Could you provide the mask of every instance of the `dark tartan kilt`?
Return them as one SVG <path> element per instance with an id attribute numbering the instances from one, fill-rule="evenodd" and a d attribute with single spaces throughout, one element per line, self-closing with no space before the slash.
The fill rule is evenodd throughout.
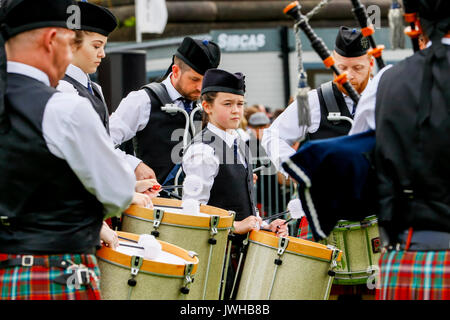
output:
<path id="1" fill-rule="evenodd" d="M 35 266 L 30 267 L 17 267 L 0 269 L 0 300 L 100 300 L 100 283 L 95 281 L 91 275 L 89 285 L 81 285 L 78 289 L 74 286 L 63 285 L 53 282 L 55 278 L 65 273 L 72 273 L 59 267 Z M 62 255 L 32 255 L 36 258 L 69 260 L 76 264 L 82 264 L 94 272 L 99 280 L 100 272 L 95 255 L 91 254 L 64 254 Z M 4 254 L 0 253 L 0 261 L 15 258 L 20 258 L 22 255 L 8 254 Z"/>
<path id="2" fill-rule="evenodd" d="M 450 300 L 450 251 L 394 251 L 382 252 L 379 263 L 380 267 L 380 276 L 376 296 L 376 300 Z"/>

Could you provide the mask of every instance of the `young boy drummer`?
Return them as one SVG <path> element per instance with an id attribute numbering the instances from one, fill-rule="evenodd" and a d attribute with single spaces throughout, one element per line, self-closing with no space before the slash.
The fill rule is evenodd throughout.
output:
<path id="1" fill-rule="evenodd" d="M 256 215 L 253 193 L 253 175 L 249 161 L 249 150 L 236 132 L 243 115 L 245 88 L 245 76 L 240 73 L 232 73 L 219 69 L 209 69 L 205 74 L 202 84 L 201 98 L 206 124 L 203 130 L 195 137 L 183 156 L 182 165 L 186 176 L 196 176 L 202 180 L 202 189 L 194 195 L 185 193 L 182 200 L 195 199 L 201 203 L 235 211 L 234 234 L 236 234 L 232 249 L 232 258 L 242 245 L 242 241 L 251 230 L 258 229 L 262 223 L 261 218 Z M 279 236 L 288 236 L 287 226 L 283 224 L 285 220 L 277 219 L 267 227 Z M 225 294 L 228 299 L 234 278 L 235 268 L 228 266 L 228 276 Z M 237 265 L 232 261 L 232 265 Z"/>

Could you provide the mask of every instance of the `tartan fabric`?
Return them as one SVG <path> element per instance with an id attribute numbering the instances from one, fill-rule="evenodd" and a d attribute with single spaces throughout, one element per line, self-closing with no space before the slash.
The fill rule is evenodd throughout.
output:
<path id="1" fill-rule="evenodd" d="M 311 241 L 315 241 L 313 235 L 306 217 L 302 217 L 300 223 L 298 231 L 297 237 L 302 239 Z"/>
<path id="2" fill-rule="evenodd" d="M 0 269 L 0 300 L 100 300 L 100 284 L 91 277 L 90 284 L 77 289 L 73 286 L 61 285 L 54 282 L 55 278 L 65 273 L 71 272 L 57 267 L 37 266 L 27 267 L 17 267 Z M 98 279 L 100 273 L 95 255 L 89 254 L 84 255 L 74 254 L 65 254 L 61 255 L 53 255 L 49 256 L 43 255 L 34 255 L 35 258 L 54 259 L 60 259 L 69 260 L 76 264 L 82 264 L 94 271 Z M 0 261 L 15 258 L 20 258 L 22 255 L 8 254 L 4 254 L 0 253 Z"/>
<path id="3" fill-rule="evenodd" d="M 376 296 L 377 300 L 450 300 L 450 250 L 445 251 L 391 251 L 383 252 L 379 261 L 380 271 L 379 287 Z"/>

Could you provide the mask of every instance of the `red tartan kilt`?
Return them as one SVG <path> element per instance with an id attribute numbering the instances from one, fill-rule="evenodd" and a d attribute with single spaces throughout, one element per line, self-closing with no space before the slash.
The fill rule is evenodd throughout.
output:
<path id="1" fill-rule="evenodd" d="M 99 284 L 91 277 L 90 285 L 83 285 L 77 288 L 59 284 L 53 281 L 57 277 L 65 273 L 64 269 L 58 267 L 36 266 L 30 267 L 16 267 L 0 269 L 0 300 L 101 300 Z M 63 255 L 32 255 L 36 258 L 53 259 L 59 259 L 63 257 L 65 260 L 69 259 L 76 264 L 82 264 L 94 271 L 98 279 L 100 274 L 95 255 L 91 254 L 82 255 L 76 254 L 65 254 Z M 6 254 L 0 253 L 0 261 L 21 257 L 21 255 Z"/>
<path id="2" fill-rule="evenodd" d="M 413 251 L 393 251 L 383 252 L 379 261 L 380 269 L 380 281 L 376 296 L 377 300 L 450 300 L 450 250 L 445 251 L 429 251 L 425 252 Z"/>

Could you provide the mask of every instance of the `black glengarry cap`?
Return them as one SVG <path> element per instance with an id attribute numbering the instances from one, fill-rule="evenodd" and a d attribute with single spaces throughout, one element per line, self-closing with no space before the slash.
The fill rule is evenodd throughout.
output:
<path id="1" fill-rule="evenodd" d="M 175 55 L 189 65 L 193 70 L 202 75 L 204 75 L 208 69 L 217 68 L 220 62 L 221 55 L 219 46 L 215 43 L 211 41 L 205 40 L 197 40 L 190 37 L 185 37 L 176 52 Z"/>
<path id="2" fill-rule="evenodd" d="M 341 25 L 335 43 L 335 51 L 340 55 L 346 57 L 357 57 L 365 55 L 370 46 L 368 39 L 362 35 L 360 31 L 354 28 L 349 28 Z"/>
<path id="3" fill-rule="evenodd" d="M 210 69 L 206 71 L 203 79 L 202 86 L 201 95 L 210 92 L 223 92 L 235 94 L 245 96 L 245 76 L 241 73 L 231 73 L 221 69 Z"/>
<path id="4" fill-rule="evenodd" d="M 87 31 L 95 32 L 103 35 L 108 37 L 111 32 L 117 27 L 117 20 L 110 10 L 101 6 L 94 4 L 86 2 L 79 1 L 78 4 L 80 8 L 81 14 L 81 25 L 80 30 Z"/>

